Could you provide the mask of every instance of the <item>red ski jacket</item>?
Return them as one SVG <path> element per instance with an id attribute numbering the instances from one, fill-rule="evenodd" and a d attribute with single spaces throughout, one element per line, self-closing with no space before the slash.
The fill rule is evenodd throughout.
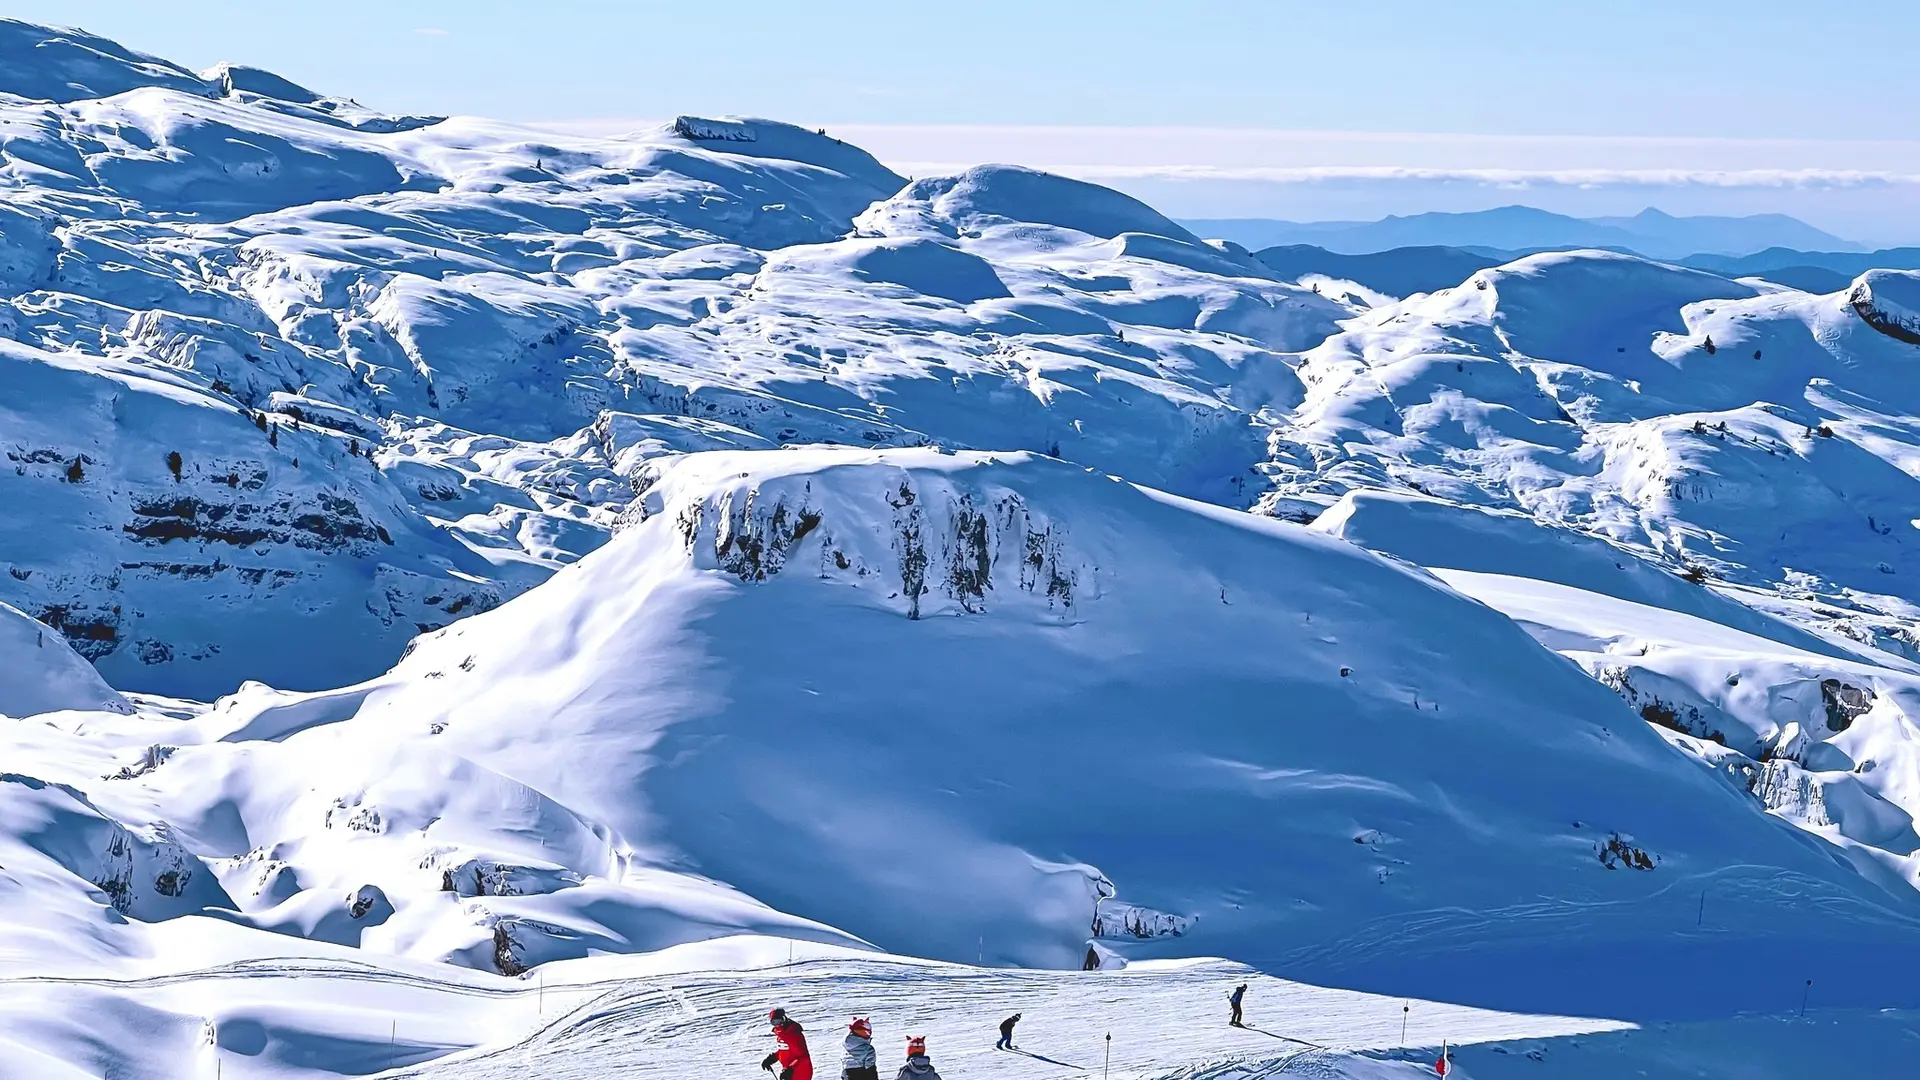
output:
<path id="1" fill-rule="evenodd" d="M 790 1080 L 813 1080 L 813 1070 L 803 1031 L 797 1023 L 789 1020 L 772 1028 L 777 1041 L 776 1058 L 783 1070 L 791 1070 Z"/>

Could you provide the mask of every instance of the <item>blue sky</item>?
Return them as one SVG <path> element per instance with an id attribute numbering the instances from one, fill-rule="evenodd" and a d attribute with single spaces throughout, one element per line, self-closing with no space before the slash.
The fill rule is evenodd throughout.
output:
<path id="1" fill-rule="evenodd" d="M 193 67 L 238 59 L 390 111 L 455 112 L 610 130 L 684 112 L 760 114 L 830 127 L 911 172 L 994 159 L 1056 168 L 1125 187 L 1183 216 L 1355 217 L 1522 202 L 1575 212 L 1628 212 L 1650 203 L 1678 212 L 1789 212 L 1862 239 L 1920 239 L 1920 68 L 1910 58 L 1920 34 L 1920 1 L 1478 0 L 1351 0 L 1308 4 L 1284 0 L 977 0 L 955 5 L 825 0 L 715 4 L 400 0 L 294 4 L 129 0 L 9 0 L 8 15 L 86 28 Z"/>

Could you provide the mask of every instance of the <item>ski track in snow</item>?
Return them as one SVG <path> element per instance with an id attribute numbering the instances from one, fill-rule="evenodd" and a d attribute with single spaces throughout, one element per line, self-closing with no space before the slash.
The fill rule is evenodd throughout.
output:
<path id="1" fill-rule="evenodd" d="M 931 1059 L 944 1076 L 1013 1080 L 1050 1080 L 1100 1074 L 1105 1059 L 1107 1034 L 1113 1034 L 1111 1075 L 1127 1079 L 1278 1076 L 1307 1055 L 1399 1050 L 1403 1000 L 1290 983 L 1220 962 L 1094 973 L 1014 971 L 848 960 L 804 961 L 761 971 L 693 973 L 621 984 L 574 1009 L 516 1046 L 451 1058 L 387 1076 L 492 1080 L 537 1074 L 557 1080 L 715 1076 L 751 1071 L 770 1046 L 764 1015 L 776 1003 L 805 1025 L 817 1075 L 836 1075 L 847 1017 L 870 1016 L 884 1075 L 899 1066 L 906 1035 L 926 1035 Z M 1511 1014 L 1419 1001 L 1408 1014 L 1407 1046 L 1549 1038 L 1631 1028 L 1616 1021 Z M 1237 982 L 1248 981 L 1247 1031 L 1226 1026 L 1226 994 Z M 1000 1019 L 1021 1011 L 1015 1054 L 993 1049 Z"/>

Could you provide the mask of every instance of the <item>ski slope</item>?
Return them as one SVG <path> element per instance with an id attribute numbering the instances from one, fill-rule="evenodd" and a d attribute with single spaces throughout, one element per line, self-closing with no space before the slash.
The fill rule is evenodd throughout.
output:
<path id="1" fill-rule="evenodd" d="M 883 1069 L 895 1068 L 905 1033 L 923 1034 L 942 1075 L 1067 1078 L 1101 1072 L 1131 1080 L 1312 1076 L 1362 1080 L 1428 1077 L 1442 1041 L 1452 1046 L 1457 1076 L 1493 1078 L 1551 1075 L 1574 1078 L 1794 1075 L 1810 1071 L 1898 1072 L 1911 1040 L 1912 1012 L 1824 1008 L 1817 996 L 1804 1019 L 1792 992 L 1768 1012 L 1721 1019 L 1650 1023 L 1490 1011 L 1425 1000 L 1383 997 L 1289 982 L 1220 961 L 1161 962 L 1096 974 L 1015 971 L 863 955 L 767 938 L 735 938 L 639 957 L 563 962 L 519 981 L 327 959 L 246 963 L 172 976 L 109 980 L 37 976 L 0 980 L 11 1033 L 0 1043 L 18 1074 L 53 1080 L 110 1075 L 260 1078 L 601 1076 L 662 1077 L 751 1071 L 772 1043 L 763 1029 L 767 1002 L 780 1002 L 805 1024 L 817 1067 L 833 1070 L 846 1016 L 872 1016 Z M 1225 1026 L 1225 994 L 1239 982 L 1249 982 L 1247 1031 Z M 1017 1009 L 1024 1013 L 1015 1055 L 991 1050 L 999 1020 Z M 1107 1033 L 1114 1034 L 1111 1068 L 1104 1070 Z M 61 1045 L 59 1059 L 40 1047 Z"/>
<path id="2" fill-rule="evenodd" d="M 925 1036 L 934 1066 L 944 1074 L 1002 1080 L 1102 1074 L 1129 1078 L 1300 1074 L 1415 1076 L 1436 1057 L 1441 1043 L 1486 1043 L 1632 1030 L 1618 1021 L 1503 1013 L 1345 992 L 1278 980 L 1218 960 L 1153 963 L 1113 972 L 1077 973 L 997 970 L 881 959 L 829 957 L 742 971 L 692 971 L 625 981 L 582 1002 L 516 1045 L 455 1056 L 391 1076 L 515 1077 L 534 1069 L 557 1078 L 592 1078 L 614 1067 L 635 1078 L 722 1074 L 754 1066 L 770 1044 L 765 1028 L 766 1002 L 777 1002 L 805 1025 L 817 1071 L 836 1071 L 847 1017 L 870 1016 L 883 1072 L 899 1068 L 907 1034 Z M 1246 1030 L 1226 1026 L 1226 995 L 1239 982 L 1249 982 Z M 1015 1034 L 1016 1054 L 993 1049 L 999 1021 L 1016 1010 L 1024 1016 Z"/>

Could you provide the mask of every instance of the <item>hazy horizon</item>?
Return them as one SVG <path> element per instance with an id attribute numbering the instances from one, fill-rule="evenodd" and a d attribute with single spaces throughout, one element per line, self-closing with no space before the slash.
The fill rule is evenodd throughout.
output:
<path id="1" fill-rule="evenodd" d="M 1651 205 L 1674 215 L 1783 213 L 1870 247 L 1920 239 L 1920 119 L 1873 103 L 1914 100 L 1920 85 L 1901 43 L 1920 38 L 1920 9 L 1883 0 L 1854 4 L 1845 23 L 1805 3 L 1629 0 L 1596 13 L 1493 0 L 1470 18 L 1410 2 L 1365 17 L 1303 4 L 1191 3 L 1175 17 L 1143 0 L 1037 6 L 990 0 L 969 6 L 966 20 L 876 3 L 830 0 L 799 10 L 761 0 L 739 0 L 725 24 L 690 9 L 553 0 L 530 22 L 516 5 L 425 0 L 401 8 L 351 0 L 321 9 L 261 9 L 227 0 L 161 8 L 130 0 L 16 0 L 12 16 L 85 29 L 197 69 L 225 60 L 251 64 L 388 111 L 471 114 L 545 127 L 611 132 L 683 113 L 759 115 L 827 128 L 911 176 L 993 161 L 1021 163 L 1118 187 L 1177 217 L 1353 220 L 1524 204 L 1576 216 L 1626 216 Z"/>

